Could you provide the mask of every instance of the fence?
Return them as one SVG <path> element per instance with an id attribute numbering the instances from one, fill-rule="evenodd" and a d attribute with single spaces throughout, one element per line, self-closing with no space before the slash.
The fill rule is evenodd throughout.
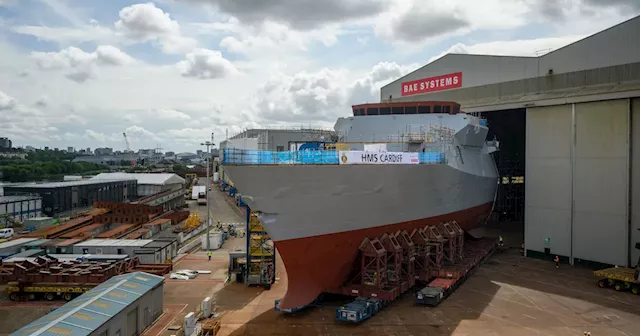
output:
<path id="1" fill-rule="evenodd" d="M 339 152 L 331 150 L 284 151 L 279 152 L 275 151 L 247 150 L 235 149 L 232 148 L 228 149 L 224 149 L 222 163 L 229 165 L 339 165 Z M 441 152 L 419 152 L 419 162 L 422 164 L 442 164 L 446 163 L 445 153 Z"/>

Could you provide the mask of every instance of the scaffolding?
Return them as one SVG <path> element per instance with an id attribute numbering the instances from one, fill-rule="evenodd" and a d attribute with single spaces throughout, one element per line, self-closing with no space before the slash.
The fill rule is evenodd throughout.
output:
<path id="1" fill-rule="evenodd" d="M 275 247 L 262 223 L 259 219 L 256 213 L 251 211 L 249 207 L 246 207 L 247 229 L 246 241 L 247 260 L 244 279 L 248 285 L 258 285 L 263 286 L 267 289 L 270 289 L 272 284 L 275 283 Z"/>
<path id="2" fill-rule="evenodd" d="M 524 164 L 523 160 L 511 160 L 505 157 L 504 153 L 497 153 L 497 166 L 499 174 L 499 180 L 494 211 L 499 217 L 500 221 L 515 222 L 524 223 Z"/>

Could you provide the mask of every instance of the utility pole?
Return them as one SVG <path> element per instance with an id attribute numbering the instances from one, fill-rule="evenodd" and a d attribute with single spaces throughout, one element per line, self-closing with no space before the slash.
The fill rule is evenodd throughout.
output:
<path id="1" fill-rule="evenodd" d="M 207 214 L 206 218 L 207 222 L 206 231 L 206 250 L 209 251 L 210 249 L 210 226 L 211 222 L 210 213 L 210 198 L 209 196 L 211 188 L 210 181 L 210 165 L 211 159 L 210 161 L 211 154 L 210 147 L 215 146 L 213 142 L 213 133 L 211 133 L 211 141 L 207 141 L 200 144 L 207 147 L 207 166 L 206 175 L 207 173 L 206 182 L 206 194 L 205 192 L 207 203 Z"/>

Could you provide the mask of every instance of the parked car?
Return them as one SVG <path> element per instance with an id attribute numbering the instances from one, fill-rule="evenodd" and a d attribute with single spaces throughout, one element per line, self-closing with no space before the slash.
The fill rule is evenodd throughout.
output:
<path id="1" fill-rule="evenodd" d="M 188 275 L 179 273 L 171 273 L 170 276 L 171 279 L 185 280 L 189 280 L 190 279 Z"/>
<path id="2" fill-rule="evenodd" d="M 177 271 L 173 272 L 173 273 L 186 276 L 190 279 L 194 279 L 197 275 L 197 273 L 195 274 L 182 271 Z"/>
<path id="3" fill-rule="evenodd" d="M 0 229 L 0 238 L 10 238 L 14 235 L 14 231 L 13 228 L 3 228 L 5 229 Z"/>
<path id="4" fill-rule="evenodd" d="M 177 270 L 176 273 L 184 274 L 188 275 L 190 279 L 196 278 L 199 273 L 198 271 L 186 269 L 180 269 L 182 270 Z"/>

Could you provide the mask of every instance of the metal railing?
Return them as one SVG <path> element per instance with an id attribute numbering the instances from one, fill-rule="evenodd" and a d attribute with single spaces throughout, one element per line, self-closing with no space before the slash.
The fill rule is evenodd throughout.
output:
<path id="1" fill-rule="evenodd" d="M 223 151 L 222 165 L 233 165 L 339 165 L 339 152 L 331 150 L 316 150 L 294 151 L 280 151 L 244 150 L 240 149 L 228 148 Z M 446 164 L 446 158 L 444 152 L 418 152 L 420 164 Z"/>

